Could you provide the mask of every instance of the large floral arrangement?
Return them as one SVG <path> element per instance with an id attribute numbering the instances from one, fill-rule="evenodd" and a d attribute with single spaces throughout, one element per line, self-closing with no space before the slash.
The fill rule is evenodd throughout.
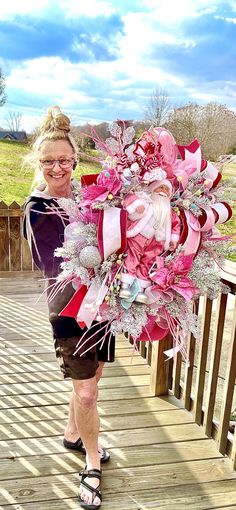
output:
<path id="1" fill-rule="evenodd" d="M 174 344 L 171 356 L 179 349 L 186 358 L 185 337 L 190 331 L 197 338 L 199 334 L 198 319 L 194 312 L 193 302 L 205 293 L 213 300 L 220 292 L 228 292 L 220 278 L 220 268 L 229 247 L 229 238 L 221 236 L 214 225 L 227 221 L 233 212 L 225 199 L 226 185 L 221 180 L 221 173 L 213 164 L 201 159 L 201 149 L 197 139 L 187 146 L 178 146 L 170 132 L 162 128 L 151 128 L 143 133 L 137 142 L 133 141 L 135 133 L 133 127 L 126 128 L 124 123 L 117 122 L 110 125 L 110 137 L 103 143 L 93 130 L 92 135 L 101 154 L 101 172 L 97 175 L 84 176 L 75 202 L 69 199 L 59 199 L 59 203 L 71 221 L 65 229 L 65 240 L 62 248 L 56 249 L 56 256 L 63 257 L 61 273 L 58 277 L 58 289 L 63 288 L 68 282 L 72 282 L 76 290 L 71 300 L 61 314 L 75 317 L 81 327 L 88 326 L 93 337 L 93 322 L 100 322 L 104 332 L 101 342 L 108 341 L 112 334 L 125 333 L 136 341 L 161 340 L 170 331 L 173 337 Z M 135 193 L 141 198 L 150 196 L 150 183 L 164 180 L 171 184 L 171 209 L 180 220 L 180 237 L 174 250 L 164 249 L 157 254 L 153 251 L 152 264 L 148 271 L 148 288 L 144 289 L 145 299 L 140 302 L 136 297 L 141 294 L 137 278 L 133 278 L 131 288 L 126 298 L 122 297 L 122 277 L 126 272 L 126 259 L 128 255 L 126 198 Z M 86 342 L 82 336 L 80 343 L 86 352 Z"/>

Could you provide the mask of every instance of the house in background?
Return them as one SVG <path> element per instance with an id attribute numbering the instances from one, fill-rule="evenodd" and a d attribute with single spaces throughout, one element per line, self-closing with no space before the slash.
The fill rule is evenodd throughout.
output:
<path id="1" fill-rule="evenodd" d="M 0 130 L 0 140 L 7 140 L 14 141 L 27 142 L 27 135 L 25 131 L 10 131 Z"/>

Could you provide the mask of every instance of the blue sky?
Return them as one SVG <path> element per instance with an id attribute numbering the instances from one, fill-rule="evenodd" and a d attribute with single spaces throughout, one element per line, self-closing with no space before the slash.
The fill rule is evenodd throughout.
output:
<path id="1" fill-rule="evenodd" d="M 155 88 L 165 89 L 174 103 L 178 106 L 192 101 L 203 104 L 214 100 L 236 111 L 236 1 L 206 0 L 96 0 L 11 0 L 0 0 L 0 66 L 6 78 L 7 86 L 7 103 L 0 110 L 0 127 L 6 127 L 5 119 L 9 112 L 18 112 L 22 114 L 22 127 L 29 131 L 37 125 L 48 106 L 57 104 L 69 115 L 76 124 L 95 123 L 118 119 L 143 119 L 145 109 Z"/>

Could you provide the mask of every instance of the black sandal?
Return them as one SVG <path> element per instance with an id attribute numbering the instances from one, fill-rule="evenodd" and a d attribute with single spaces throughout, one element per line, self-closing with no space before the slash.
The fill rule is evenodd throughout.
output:
<path id="1" fill-rule="evenodd" d="M 80 496 L 78 497 L 81 507 L 87 510 L 95 510 L 99 508 L 102 502 L 102 495 L 100 487 L 101 487 L 101 477 L 102 471 L 98 469 L 93 469 L 87 470 L 87 468 L 85 465 L 85 469 L 81 472 L 79 474 L 81 477 L 81 485 L 89 491 L 92 495 L 93 496 L 92 503 L 90 504 L 83 501 Z M 85 478 L 96 478 L 99 480 L 99 484 L 97 488 L 94 488 L 88 484 L 85 480 Z M 100 504 L 97 505 L 93 504 L 94 500 L 97 496 L 100 500 Z"/>
<path id="2" fill-rule="evenodd" d="M 67 440 L 64 437 L 63 442 L 63 444 L 65 448 L 78 451 L 84 454 L 85 456 L 86 452 L 86 451 L 81 438 L 80 438 L 75 442 L 71 442 Z M 105 448 L 101 447 L 102 451 L 102 454 L 100 458 L 101 462 L 101 463 L 105 463 L 109 461 L 110 459 L 110 455 L 108 451 Z"/>

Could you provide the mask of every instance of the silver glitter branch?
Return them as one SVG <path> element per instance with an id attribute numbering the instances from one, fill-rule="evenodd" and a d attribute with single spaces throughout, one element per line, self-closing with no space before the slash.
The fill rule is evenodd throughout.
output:
<path id="1" fill-rule="evenodd" d="M 80 231 L 82 236 L 83 234 L 85 237 L 89 236 L 95 238 L 96 238 L 97 233 L 97 229 L 96 224 L 95 224 L 91 222 L 87 224 L 84 224 L 83 228 L 82 226 Z"/>
<path id="2" fill-rule="evenodd" d="M 215 299 L 221 293 L 228 293 L 229 290 L 227 286 L 222 283 L 221 280 L 220 269 L 218 269 L 214 260 L 208 251 L 202 249 L 197 256 L 194 261 L 191 270 L 188 274 L 188 277 L 192 280 L 196 287 L 199 291 L 201 295 L 207 294 L 210 299 Z"/>
<path id="3" fill-rule="evenodd" d="M 77 203 L 76 204 L 75 200 L 67 198 L 58 198 L 57 201 L 59 205 L 66 213 L 69 218 L 73 218 L 73 220 L 79 219 L 79 211 Z"/>
<path id="4" fill-rule="evenodd" d="M 110 273 L 111 270 L 113 265 L 117 259 L 117 255 L 115 254 L 111 254 L 107 259 L 103 261 L 98 272 L 101 276 L 106 275 L 104 274 Z"/>
<path id="5" fill-rule="evenodd" d="M 148 319 L 147 314 L 147 307 L 144 305 L 137 305 L 133 304 L 129 310 L 123 312 L 120 318 L 113 321 L 111 325 L 111 331 L 114 335 L 118 334 L 127 333 L 135 340 L 140 336 L 143 328 L 146 324 Z"/>

